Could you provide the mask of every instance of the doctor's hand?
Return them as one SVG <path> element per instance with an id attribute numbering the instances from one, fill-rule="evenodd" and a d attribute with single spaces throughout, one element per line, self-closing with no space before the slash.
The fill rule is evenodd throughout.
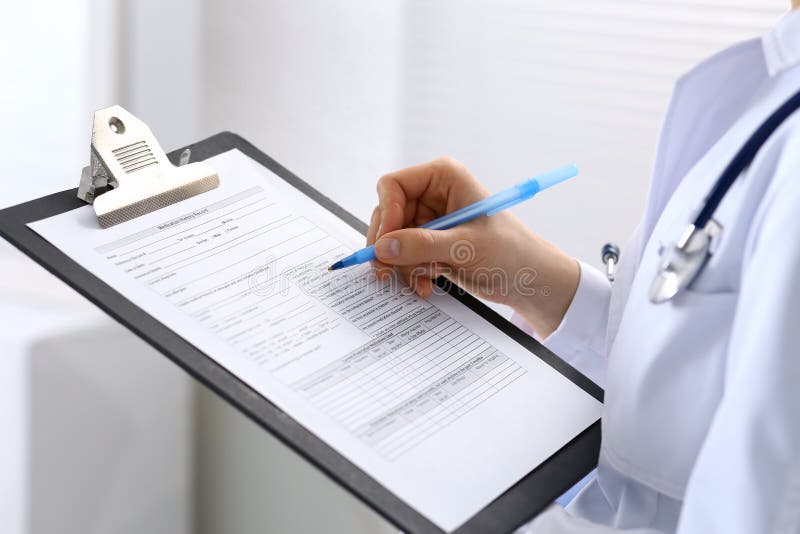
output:
<path id="1" fill-rule="evenodd" d="M 540 336 L 545 337 L 557 328 L 572 300 L 579 280 L 579 268 L 576 261 L 529 229 L 508 210 L 489 217 L 481 217 L 447 230 L 428 230 L 415 227 L 490 196 L 488 192 L 463 164 L 451 158 L 441 158 L 430 162 L 400 170 L 381 177 L 377 186 L 379 204 L 373 212 L 367 237 L 367 245 L 375 244 L 376 259 L 373 263 L 378 278 L 384 280 L 396 273 L 421 296 L 428 297 L 434 289 L 432 279 L 442 275 L 474 294 L 494 302 L 510 305 L 529 322 Z"/>

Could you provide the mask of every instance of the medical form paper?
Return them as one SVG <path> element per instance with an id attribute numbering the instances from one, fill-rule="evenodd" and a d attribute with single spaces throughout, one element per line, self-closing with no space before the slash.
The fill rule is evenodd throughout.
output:
<path id="1" fill-rule="evenodd" d="M 237 376 L 438 526 L 447 531 L 457 528 L 599 418 L 601 403 L 448 294 L 425 300 L 392 282 L 377 282 L 368 265 L 333 273 L 326 267 L 364 245 L 364 236 L 274 174 L 235 149 L 207 160 L 219 173 L 222 185 L 214 190 L 108 229 L 100 229 L 90 205 L 30 224 L 32 229 L 110 286 Z"/>

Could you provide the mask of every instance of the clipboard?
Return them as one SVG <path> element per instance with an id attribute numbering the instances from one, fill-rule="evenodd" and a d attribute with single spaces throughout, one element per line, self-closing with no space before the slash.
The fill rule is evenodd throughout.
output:
<path id="1" fill-rule="evenodd" d="M 0 210 L 0 235 L 13 245 L 167 357 L 258 425 L 276 437 L 388 521 L 408 533 L 443 533 L 439 527 L 392 493 L 334 449 L 216 362 L 138 307 L 26 226 L 30 223 L 85 206 L 77 196 L 77 189 L 71 189 Z M 599 419 L 453 532 L 458 534 L 510 532 L 531 519 L 582 478 L 597 465 L 601 432 Z M 201 161 L 236 148 L 268 169 L 364 235 L 368 226 L 241 137 L 231 132 L 224 132 L 166 154 L 175 165 L 190 152 L 193 161 Z M 441 277 L 436 283 L 469 308 L 599 401 L 603 399 L 603 389 L 478 300 Z"/>

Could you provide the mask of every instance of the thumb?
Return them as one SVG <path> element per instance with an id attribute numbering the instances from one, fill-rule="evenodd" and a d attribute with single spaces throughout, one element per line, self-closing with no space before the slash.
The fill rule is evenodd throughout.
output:
<path id="1" fill-rule="evenodd" d="M 450 263 L 454 244 L 459 243 L 458 234 L 455 229 L 445 230 L 430 230 L 419 228 L 409 228 L 388 233 L 382 236 L 375 244 L 375 254 L 380 261 L 392 265 L 407 266 L 435 262 Z"/>

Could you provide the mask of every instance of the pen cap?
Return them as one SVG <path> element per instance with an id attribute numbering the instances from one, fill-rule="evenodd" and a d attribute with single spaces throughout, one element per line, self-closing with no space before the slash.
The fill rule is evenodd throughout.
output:
<path id="1" fill-rule="evenodd" d="M 541 191 L 575 176 L 579 173 L 577 166 L 573 164 L 569 164 L 535 177 L 517 186 L 520 190 L 520 193 L 523 198 L 529 198 Z"/>
<path id="2" fill-rule="evenodd" d="M 487 200 L 496 199 L 498 202 L 490 209 L 486 212 L 486 216 L 491 216 L 501 212 L 531 198 L 539 192 L 574 176 L 578 174 L 578 168 L 573 163 L 548 172 L 528 180 L 515 186 L 509 190 L 494 196 Z"/>

